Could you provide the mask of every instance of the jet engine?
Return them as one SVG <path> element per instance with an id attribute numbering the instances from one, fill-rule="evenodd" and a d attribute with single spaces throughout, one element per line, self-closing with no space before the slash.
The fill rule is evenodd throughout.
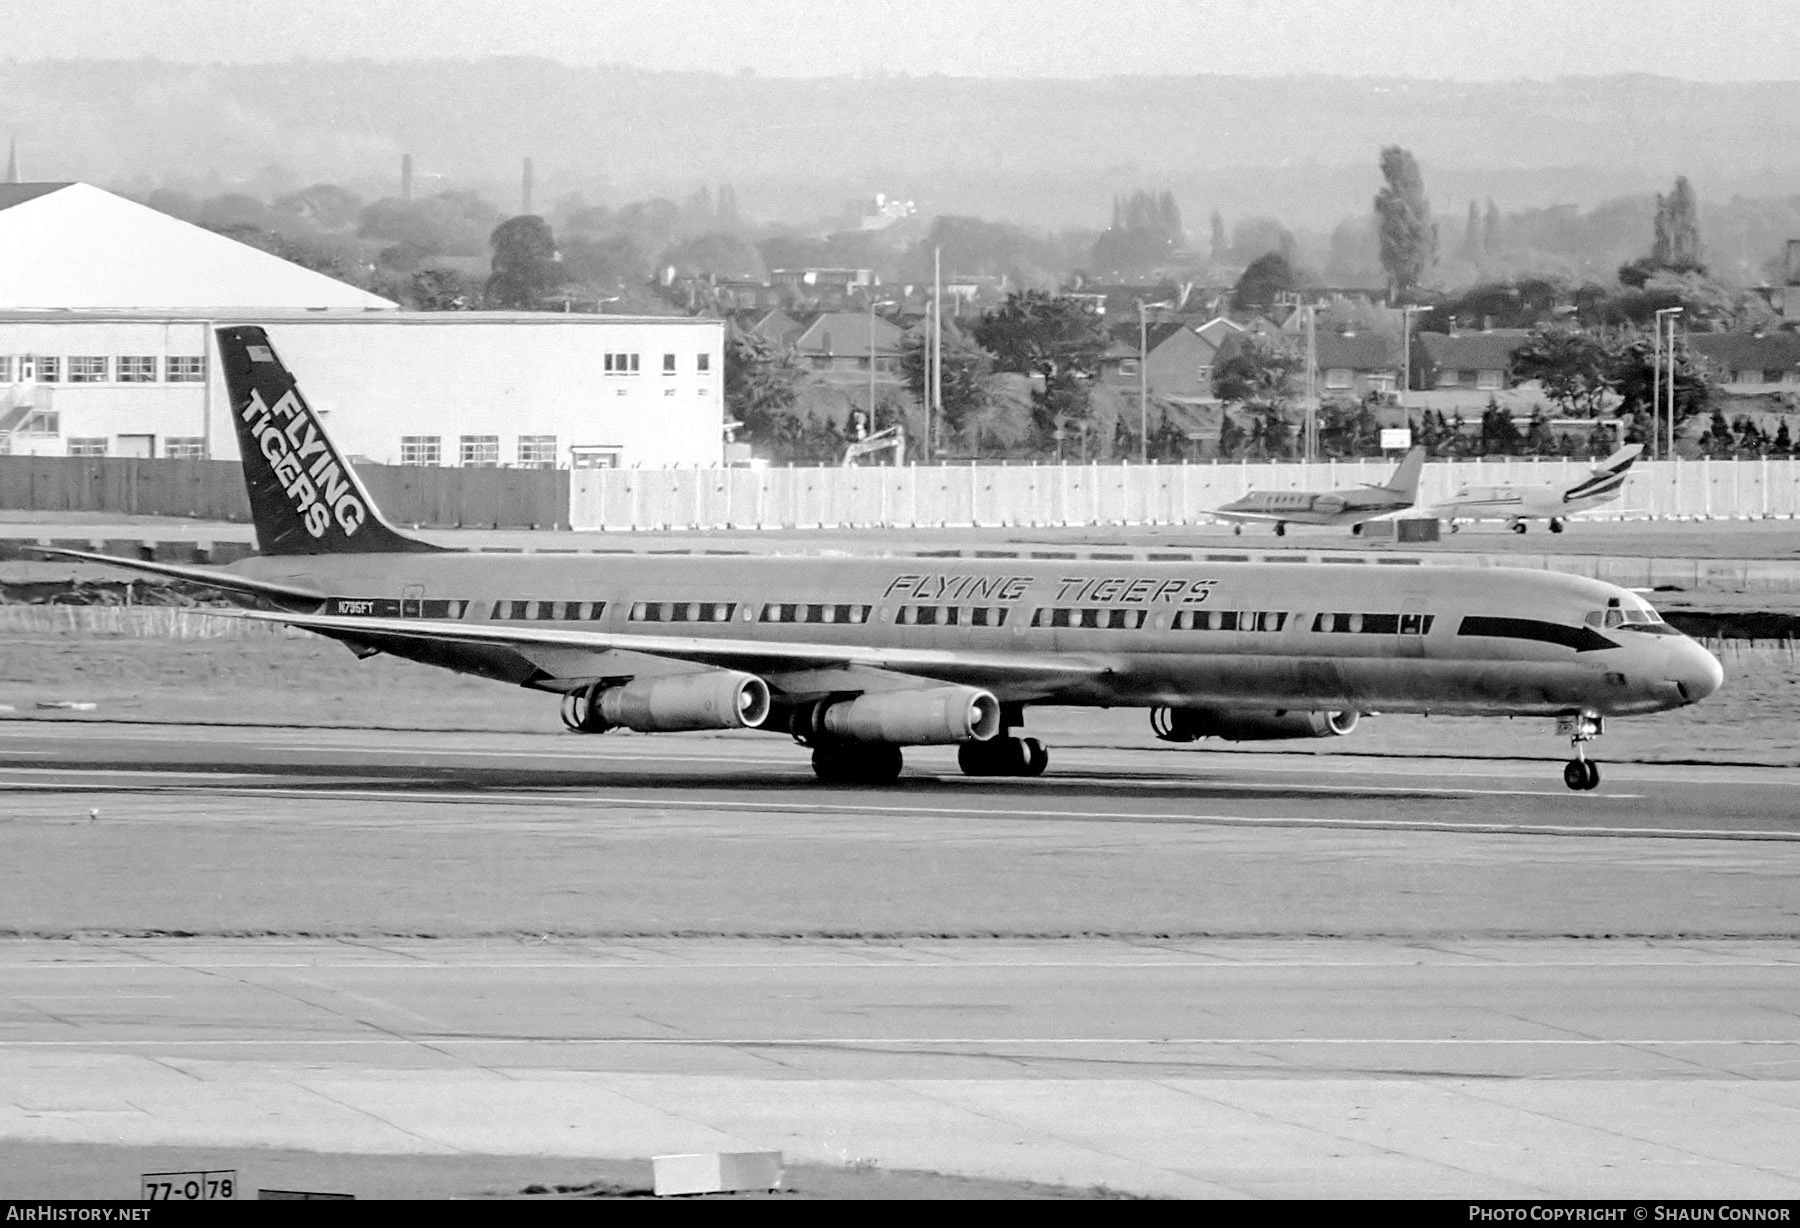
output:
<path id="1" fill-rule="evenodd" d="M 1229 741 L 1254 741 L 1342 736 L 1351 732 L 1356 726 L 1359 714 L 1353 711 L 1328 712 L 1285 709 L 1271 710 L 1204 707 L 1158 707 L 1151 710 L 1152 730 L 1159 739 L 1172 742 L 1191 742 L 1206 737 L 1216 737 Z"/>
<path id="2" fill-rule="evenodd" d="M 839 701 L 827 701 L 798 713 L 794 732 L 805 740 L 817 739 L 898 745 L 950 744 L 987 741 L 1001 731 L 1000 703 L 989 691 L 968 687 L 940 687 L 931 689 L 870 693 Z"/>
<path id="3" fill-rule="evenodd" d="M 604 689 L 590 701 L 606 726 L 621 726 L 641 732 L 666 732 L 759 727 L 768 717 L 772 703 L 768 686 L 760 677 L 735 671 L 709 670 L 693 673 L 637 679 L 623 685 Z"/>

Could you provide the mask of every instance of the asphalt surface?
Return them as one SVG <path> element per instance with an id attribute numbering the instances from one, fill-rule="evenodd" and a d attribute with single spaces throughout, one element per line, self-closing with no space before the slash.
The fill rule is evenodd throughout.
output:
<path id="1" fill-rule="evenodd" d="M 834 1165 L 915 1168 L 1188 1197 L 1800 1197 L 1799 899 L 1800 837 L 1789 769 L 1619 763 L 1594 794 L 1563 790 L 1553 762 L 1062 747 L 1041 781 L 973 780 L 955 774 L 949 750 L 919 749 L 893 789 L 821 788 L 798 747 L 766 735 L 624 737 L 12 722 L 0 725 L 0 1059 L 0 1141 L 194 1148 L 250 1166 L 261 1147 L 381 1154 L 643 1157 L 664 1152 L 763 1149 Z"/>

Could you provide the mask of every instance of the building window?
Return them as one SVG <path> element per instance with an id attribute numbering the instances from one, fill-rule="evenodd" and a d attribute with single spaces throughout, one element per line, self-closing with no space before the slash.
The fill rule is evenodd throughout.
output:
<path id="1" fill-rule="evenodd" d="M 154 356 L 121 356 L 116 359 L 117 381 L 123 383 L 149 383 L 156 381 L 156 360 Z"/>
<path id="2" fill-rule="evenodd" d="M 37 410 L 26 416 L 18 429 L 21 435 L 43 435 L 54 436 L 60 434 L 60 418 L 59 411 L 51 410 Z"/>
<path id="3" fill-rule="evenodd" d="M 1776 368 L 1774 369 L 1764 369 L 1761 374 L 1763 383 L 1773 384 L 1780 383 L 1782 379 L 1782 373 L 1780 369 Z"/>
<path id="4" fill-rule="evenodd" d="M 165 378 L 167 382 L 204 382 L 206 375 L 206 362 L 204 356 L 169 356 L 165 361 Z"/>
<path id="5" fill-rule="evenodd" d="M 14 362 L 12 355 L 0 355 L 0 383 L 12 383 Z"/>
<path id="6" fill-rule="evenodd" d="M 1496 369 L 1486 369 L 1478 371 L 1476 383 L 1477 390 L 1497 390 L 1502 387 L 1501 372 Z"/>
<path id="7" fill-rule="evenodd" d="M 635 352 L 607 352 L 604 357 L 604 372 L 610 376 L 625 376 L 639 374 L 639 354 Z"/>
<path id="8" fill-rule="evenodd" d="M 465 435 L 460 437 L 460 464 L 465 467 L 497 467 L 499 463 L 499 451 L 498 436 L 488 435 Z"/>
<path id="9" fill-rule="evenodd" d="M 677 355 L 673 353 L 664 353 L 662 371 L 665 376 L 674 376 L 677 372 Z"/>
<path id="10" fill-rule="evenodd" d="M 1459 385 L 1461 377 L 1459 369 L 1449 368 L 1439 370 L 1435 382 L 1437 387 L 1455 387 Z"/>
<path id="11" fill-rule="evenodd" d="M 520 467 L 543 468 L 555 468 L 557 463 L 557 437 L 553 435 L 518 436 L 517 447 L 517 462 Z"/>
<path id="12" fill-rule="evenodd" d="M 403 436 L 401 440 L 401 465 L 436 466 L 441 464 L 440 436 Z"/>
<path id="13" fill-rule="evenodd" d="M 711 356 L 709 352 L 703 352 L 696 355 L 697 360 L 696 367 L 697 372 L 704 374 L 709 373 L 711 369 L 710 364 L 710 360 Z"/>
<path id="14" fill-rule="evenodd" d="M 69 383 L 92 383 L 105 382 L 107 377 L 107 359 L 103 356 L 71 356 L 69 360 Z"/>
<path id="15" fill-rule="evenodd" d="M 107 453 L 108 440 L 102 436 L 97 438 L 70 438 L 68 446 L 68 455 L 75 457 L 104 457 Z"/>
<path id="16" fill-rule="evenodd" d="M 55 383 L 60 382 L 60 359 L 55 356 L 40 355 L 36 357 L 36 383 Z"/>
<path id="17" fill-rule="evenodd" d="M 1197 369 L 1197 378 L 1203 387 L 1210 388 L 1214 370 L 1213 366 L 1206 364 L 1202 364 Z"/>
<path id="18" fill-rule="evenodd" d="M 1327 371 L 1325 384 L 1328 389 L 1346 389 L 1352 387 L 1353 374 L 1351 369 L 1345 368 L 1332 368 Z"/>
<path id="19" fill-rule="evenodd" d="M 1141 361 L 1135 358 L 1121 360 L 1119 370 L 1120 376 L 1138 376 Z"/>
<path id="20" fill-rule="evenodd" d="M 164 442 L 164 454 L 167 459 L 203 459 L 205 455 L 205 441 L 203 437 L 167 437 Z"/>

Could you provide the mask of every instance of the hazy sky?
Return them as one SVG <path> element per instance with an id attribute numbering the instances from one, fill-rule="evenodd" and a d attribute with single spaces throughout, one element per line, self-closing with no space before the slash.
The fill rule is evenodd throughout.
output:
<path id="1" fill-rule="evenodd" d="M 877 72 L 1006 77 L 1216 73 L 1258 76 L 1315 73 L 1483 80 L 1635 72 L 1713 81 L 1800 78 L 1800 3 L 1795 0 L 1343 0 L 268 0 L 0 0 L 1 56 L 23 59 L 82 57 L 248 62 L 304 57 L 391 59 L 533 53 L 576 64 L 623 62 L 645 67 L 821 77 Z"/>

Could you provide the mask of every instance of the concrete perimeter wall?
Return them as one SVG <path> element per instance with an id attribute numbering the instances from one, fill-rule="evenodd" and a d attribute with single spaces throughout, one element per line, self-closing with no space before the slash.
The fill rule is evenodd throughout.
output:
<path id="1" fill-rule="evenodd" d="M 1207 511 L 1255 489 L 1318 490 L 1384 482 L 1395 468 L 1387 461 L 1333 461 L 1316 463 L 1240 463 L 1177 465 L 1093 465 L 644 470 L 581 470 L 571 473 L 569 524 L 577 530 L 719 528 L 1077 526 L 1104 524 L 1177 524 L 1201 521 Z M 1621 499 L 1589 515 L 1635 518 L 1800 516 L 1800 458 L 1758 460 L 1641 462 L 1633 467 Z M 1421 484 L 1420 506 L 1445 498 L 1464 484 L 1531 484 L 1573 482 L 1592 470 L 1589 462 L 1509 459 L 1426 464 Z"/>
<path id="2" fill-rule="evenodd" d="M 0 456 L 0 508 L 188 517 L 212 520 L 249 521 L 250 515 L 241 466 L 235 461 Z M 385 516 L 395 524 L 440 527 L 558 528 L 568 526 L 569 470 L 446 468 L 357 464 L 356 472 Z"/>

